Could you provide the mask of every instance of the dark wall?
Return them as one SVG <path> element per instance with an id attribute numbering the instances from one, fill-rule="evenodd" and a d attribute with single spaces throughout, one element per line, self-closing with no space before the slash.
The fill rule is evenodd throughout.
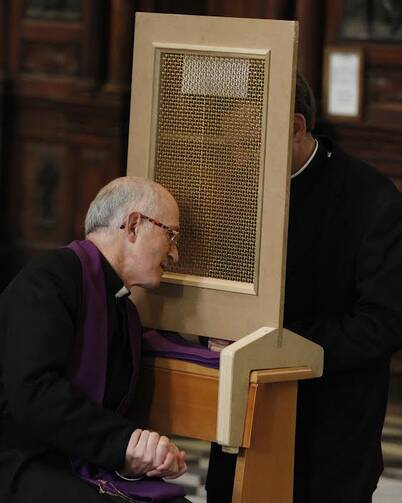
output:
<path id="1" fill-rule="evenodd" d="M 357 47 L 365 53 L 365 96 L 362 117 L 357 121 L 334 121 L 321 115 L 318 128 L 336 137 L 347 150 L 369 161 L 392 177 L 402 188 L 402 136 L 401 85 L 402 47 L 396 40 L 346 40 L 341 32 L 342 21 L 347 14 L 348 1 L 296 0 L 142 0 L 87 0 L 49 2 L 44 0 L 3 0 L 0 4 L 0 115 L 1 204 L 0 247 L 0 287 L 5 284 L 25 261 L 40 250 L 61 245 L 83 235 L 82 221 L 88 204 L 99 188 L 109 180 L 124 173 L 126 160 L 134 15 L 135 10 L 142 11 L 287 19 L 296 19 L 300 22 L 299 67 L 309 81 L 320 101 L 324 49 L 327 45 Z"/>

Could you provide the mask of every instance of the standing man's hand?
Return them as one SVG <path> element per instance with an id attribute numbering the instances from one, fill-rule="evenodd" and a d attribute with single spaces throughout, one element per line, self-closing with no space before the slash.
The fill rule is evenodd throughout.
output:
<path id="1" fill-rule="evenodd" d="M 185 461 L 185 453 L 181 451 L 165 436 L 160 436 L 157 432 L 153 432 L 137 429 L 132 434 L 127 447 L 125 459 L 124 474 L 136 477 L 140 477 L 144 475 L 149 476 L 175 478 L 184 473 L 187 469 Z"/>
<path id="2" fill-rule="evenodd" d="M 233 342 L 228 340 L 213 338 L 209 338 L 208 341 L 208 349 L 209 349 L 216 352 L 220 352 L 227 346 Z"/>

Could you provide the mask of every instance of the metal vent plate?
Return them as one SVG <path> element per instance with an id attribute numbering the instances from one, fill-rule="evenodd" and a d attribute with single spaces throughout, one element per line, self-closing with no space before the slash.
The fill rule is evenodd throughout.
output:
<path id="1" fill-rule="evenodd" d="M 181 212 L 180 263 L 170 268 L 172 272 L 238 282 L 253 283 L 256 277 L 257 239 L 261 178 L 264 97 L 265 83 L 265 60 L 260 58 L 181 53 L 165 51 L 160 53 L 159 83 L 158 88 L 154 179 L 169 189 L 178 202 Z"/>

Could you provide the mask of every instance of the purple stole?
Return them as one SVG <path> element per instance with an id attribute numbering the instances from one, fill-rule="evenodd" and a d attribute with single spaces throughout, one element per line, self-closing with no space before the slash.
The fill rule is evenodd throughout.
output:
<path id="1" fill-rule="evenodd" d="M 107 366 L 108 344 L 108 328 L 106 290 L 100 252 L 91 241 L 72 241 L 68 246 L 79 258 L 82 268 L 84 321 L 82 330 L 77 342 L 71 375 L 71 382 L 86 395 L 98 404 L 102 404 L 104 396 Z M 133 503 L 140 503 L 144 502 L 155 503 L 167 501 L 184 495 L 184 490 L 176 484 L 167 483 L 160 479 L 152 478 L 145 478 L 135 481 L 127 481 L 120 478 L 115 474 L 100 468 L 78 460 L 72 460 L 73 471 L 81 478 L 87 482 L 98 487 L 99 491 L 123 498 Z M 137 311 L 134 305 L 126 299 L 129 336 L 134 369 L 128 393 L 118 408 L 119 413 L 124 413 L 128 404 L 128 399 L 133 393 L 138 375 L 141 355 L 141 345 L 142 329 Z"/>

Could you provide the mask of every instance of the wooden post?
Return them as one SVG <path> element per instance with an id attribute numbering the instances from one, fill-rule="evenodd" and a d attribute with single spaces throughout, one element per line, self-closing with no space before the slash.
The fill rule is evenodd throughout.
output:
<path id="1" fill-rule="evenodd" d="M 118 93 L 124 91 L 129 92 L 131 73 L 131 59 L 134 29 L 135 11 L 132 0 L 111 0 L 110 26 L 109 41 L 110 39 L 107 83 L 105 87 L 105 91 Z"/>
<path id="2" fill-rule="evenodd" d="M 6 38 L 6 6 L 5 2 L 0 2 L 0 86 L 4 76 L 5 72 L 7 43 Z"/>
<path id="3" fill-rule="evenodd" d="M 251 384 L 249 393 L 248 416 L 247 420 L 250 425 L 250 444 L 248 448 L 242 447 L 237 458 L 236 470 L 232 503 L 291 503 L 293 495 L 293 476 L 297 386 L 297 381 L 261 384 Z"/>
<path id="4" fill-rule="evenodd" d="M 322 60 L 323 18 L 324 3 L 320 0 L 299 0 L 296 5 L 295 19 L 299 21 L 299 56 L 298 67 L 311 86 L 315 96 L 319 97 Z M 320 103 L 319 98 L 316 103 Z"/>
<path id="5" fill-rule="evenodd" d="M 90 1 L 86 0 L 83 3 L 83 26 L 85 26 L 85 32 L 82 38 L 82 70 L 81 77 L 83 86 L 90 88 L 95 87 L 99 83 L 102 71 L 103 61 L 105 57 L 102 50 L 102 44 L 106 9 L 105 0 Z"/>

